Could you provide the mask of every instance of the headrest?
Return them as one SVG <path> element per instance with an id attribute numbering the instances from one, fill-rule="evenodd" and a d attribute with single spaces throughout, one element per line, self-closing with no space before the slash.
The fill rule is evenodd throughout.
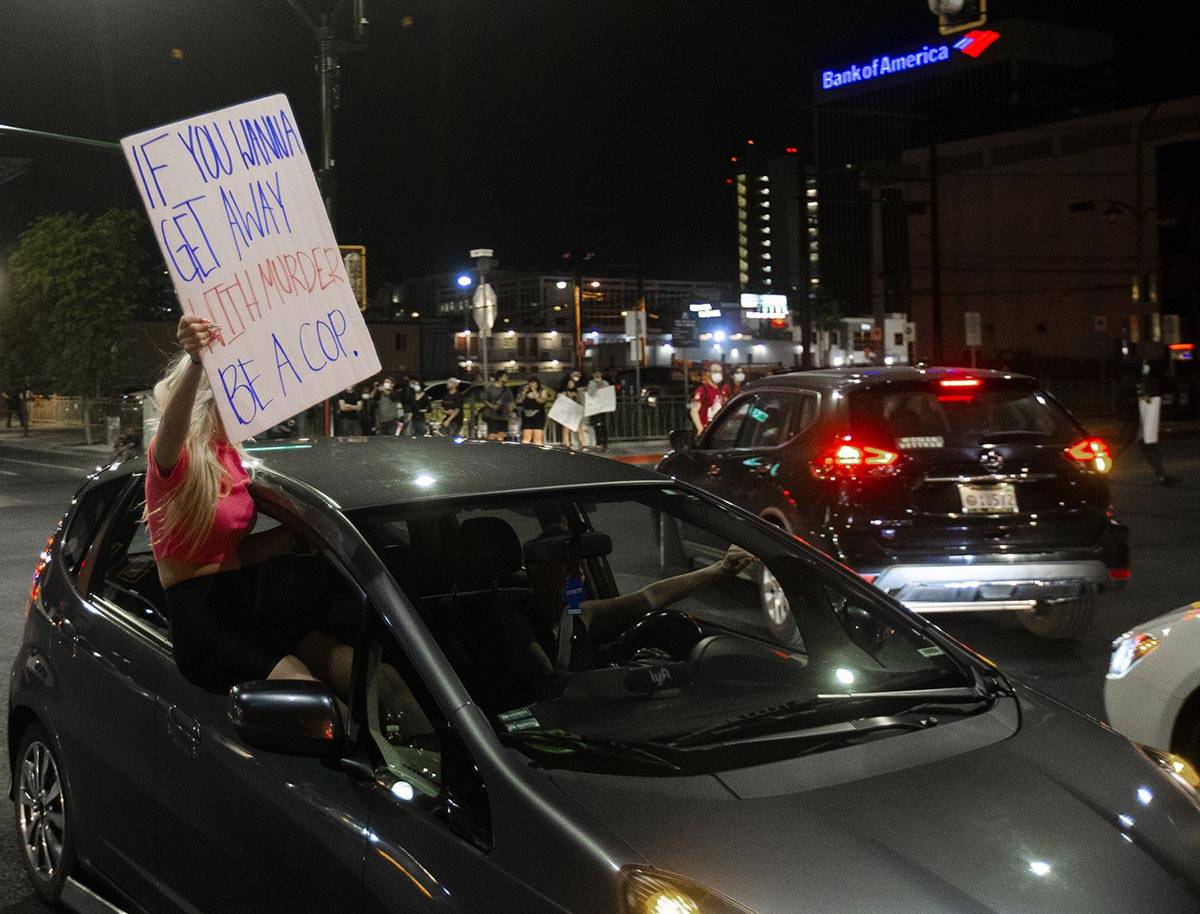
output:
<path id="1" fill-rule="evenodd" d="M 612 552 L 612 540 L 607 534 L 592 532 L 584 532 L 579 534 L 559 533 L 545 534 L 525 543 L 523 548 L 525 564 L 564 563 L 569 561 L 606 556 Z"/>
<path id="2" fill-rule="evenodd" d="M 485 581 L 490 584 L 497 578 L 520 570 L 522 566 L 522 552 L 519 539 L 515 531 L 509 523 L 499 517 L 485 516 L 466 519 L 462 522 L 459 529 L 459 553 L 464 563 L 459 573 L 473 581 Z"/>

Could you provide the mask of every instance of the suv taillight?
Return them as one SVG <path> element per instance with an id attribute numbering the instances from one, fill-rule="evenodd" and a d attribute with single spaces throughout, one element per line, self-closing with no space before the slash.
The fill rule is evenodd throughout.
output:
<path id="1" fill-rule="evenodd" d="M 897 470 L 901 455 L 888 449 L 855 441 L 849 434 L 840 437 L 812 461 L 813 474 L 822 479 L 845 478 L 860 478 L 893 475 Z"/>
<path id="2" fill-rule="evenodd" d="M 1097 472 L 1106 473 L 1112 468 L 1113 462 L 1110 450 L 1105 441 L 1099 437 L 1092 436 L 1083 439 L 1068 447 L 1065 452 L 1069 459 L 1087 465 Z"/>

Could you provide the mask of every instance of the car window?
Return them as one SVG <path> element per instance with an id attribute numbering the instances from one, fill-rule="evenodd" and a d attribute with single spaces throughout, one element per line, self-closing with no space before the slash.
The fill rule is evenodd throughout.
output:
<path id="1" fill-rule="evenodd" d="M 1047 397 L 1038 391 L 1017 387 L 989 387 L 985 383 L 979 387 L 924 387 L 893 390 L 864 390 L 850 394 L 851 426 L 893 441 L 902 449 L 977 446 L 985 442 L 1009 440 L 1037 440 L 1069 442 L 1077 431 L 1069 417 Z"/>
<path id="2" fill-rule="evenodd" d="M 753 404 L 754 400 L 753 395 L 732 403 L 718 416 L 711 431 L 706 439 L 705 447 L 709 449 L 718 450 L 728 449 L 736 447 L 740 431 Z"/>
<path id="3" fill-rule="evenodd" d="M 144 501 L 139 486 L 129 494 L 119 514 L 113 521 L 101 555 L 97 559 L 100 576 L 91 580 L 89 592 L 121 610 L 168 641 L 170 637 L 165 598 L 152 552 L 148 527 L 143 519 Z"/>
<path id="4" fill-rule="evenodd" d="M 779 446 L 788 440 L 791 416 L 796 404 L 795 396 L 789 394 L 769 391 L 757 394 L 742 424 L 737 446 L 743 448 L 766 448 Z"/>
<path id="5" fill-rule="evenodd" d="M 81 570 L 89 549 L 119 495 L 129 483 L 128 478 L 120 478 L 96 485 L 80 495 L 67 523 L 60 547 L 60 554 L 69 575 L 75 580 Z"/>
<path id="6" fill-rule="evenodd" d="M 411 670 L 394 638 L 380 625 L 366 645 L 365 692 L 368 733 L 388 772 L 425 796 L 437 796 L 441 789 L 441 744 L 428 716 L 414 696 Z"/>
<path id="7" fill-rule="evenodd" d="M 447 542 L 446 531 L 458 530 L 456 559 L 447 570 L 449 588 L 412 600 L 415 609 L 475 704 L 490 718 L 499 736 L 547 764 L 600 768 L 617 763 L 597 745 L 593 753 L 576 744 L 563 745 L 564 733 L 602 741 L 607 750 L 619 739 L 672 746 L 688 731 L 756 715 L 774 707 L 825 693 L 969 685 L 965 672 L 911 619 L 870 595 L 866 587 L 800 544 L 704 495 L 653 486 L 488 498 L 469 505 L 437 502 L 351 512 L 351 518 L 379 553 L 401 540 L 414 547 L 427 532 Z M 763 757 L 730 746 L 686 761 L 705 770 L 761 762 Z M 655 702 L 646 699 L 672 680 L 677 685 Z M 475 522 L 492 537 L 463 536 Z M 396 761 L 410 769 L 426 755 Z M 515 515 L 533 535 L 516 534 Z"/>
<path id="8" fill-rule="evenodd" d="M 806 391 L 795 395 L 796 402 L 791 414 L 791 426 L 788 437 L 793 437 L 806 431 L 817 420 L 820 409 L 820 395 L 811 391 Z"/>

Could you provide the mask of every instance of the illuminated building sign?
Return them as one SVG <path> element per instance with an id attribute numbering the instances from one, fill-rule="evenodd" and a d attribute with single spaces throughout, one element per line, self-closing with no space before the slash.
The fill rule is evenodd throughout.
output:
<path id="1" fill-rule="evenodd" d="M 788 303 L 786 295 L 778 294 L 763 294 L 743 293 L 740 298 L 740 305 L 743 310 L 743 316 L 752 319 L 764 319 L 771 320 L 788 318 Z"/>
<path id="2" fill-rule="evenodd" d="M 885 79 L 898 74 L 933 67 L 951 60 L 954 50 L 972 58 L 977 58 L 1000 37 L 999 33 L 989 30 L 974 30 L 952 43 L 925 45 L 918 50 L 896 55 L 885 54 L 877 56 L 868 61 L 838 69 L 821 70 L 819 84 L 823 92 L 872 81 Z"/>
<path id="3" fill-rule="evenodd" d="M 689 309 L 696 317 L 701 319 L 716 318 L 721 316 L 721 311 L 708 302 L 696 302 L 689 304 Z"/>

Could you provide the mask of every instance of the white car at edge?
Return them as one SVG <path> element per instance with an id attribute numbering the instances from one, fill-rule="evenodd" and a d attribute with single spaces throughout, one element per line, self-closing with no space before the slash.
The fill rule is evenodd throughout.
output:
<path id="1" fill-rule="evenodd" d="M 1200 761 L 1200 600 L 1139 625 L 1114 640 L 1110 665 L 1105 684 L 1105 705 L 1109 721 L 1116 730 L 1134 741 L 1182 755 L 1194 762 Z"/>

